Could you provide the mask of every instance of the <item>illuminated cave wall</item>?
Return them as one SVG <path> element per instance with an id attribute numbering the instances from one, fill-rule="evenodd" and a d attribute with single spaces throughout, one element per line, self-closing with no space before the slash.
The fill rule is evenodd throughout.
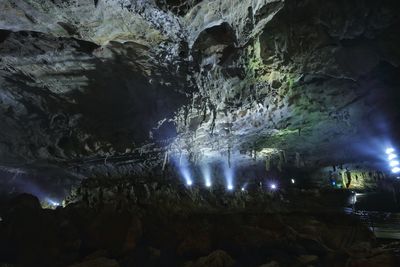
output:
<path id="1" fill-rule="evenodd" d="M 311 175 L 311 180 L 313 185 L 324 188 L 345 188 L 359 190 L 365 190 L 378 188 L 379 182 L 389 178 L 387 174 L 381 171 L 377 168 L 371 168 L 371 165 L 365 164 L 367 165 L 357 164 L 359 165 L 351 164 L 344 164 L 346 165 L 341 165 L 325 167 L 320 169 Z"/>

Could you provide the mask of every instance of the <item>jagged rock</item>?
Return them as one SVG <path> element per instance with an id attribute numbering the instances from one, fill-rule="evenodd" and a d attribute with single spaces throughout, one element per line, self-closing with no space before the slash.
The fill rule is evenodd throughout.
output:
<path id="1" fill-rule="evenodd" d="M 298 257 L 297 260 L 303 264 L 307 264 L 307 265 L 315 263 L 318 261 L 318 256 L 314 255 L 302 255 Z"/>
<path id="2" fill-rule="evenodd" d="M 349 266 L 354 267 L 359 267 L 364 266 L 362 267 L 382 266 L 393 267 L 398 265 L 398 260 L 394 255 L 386 253 L 385 253 L 378 255 L 367 258 L 361 259 L 356 259 L 351 261 L 349 265 Z"/>
<path id="3" fill-rule="evenodd" d="M 90 260 L 79 263 L 72 265 L 68 266 L 71 267 L 118 267 L 120 266 L 116 260 L 105 258 L 99 258 L 91 260 Z"/>
<path id="4" fill-rule="evenodd" d="M 234 261 L 229 254 L 228 255 L 225 251 L 219 250 L 217 250 L 208 255 L 208 256 L 200 258 L 196 261 L 193 263 L 188 263 L 184 266 L 187 267 L 228 267 L 233 266 L 235 262 Z"/>
<path id="5" fill-rule="evenodd" d="M 87 239 L 85 240 L 85 244 L 88 248 L 93 250 L 104 249 L 113 255 L 128 251 L 135 249 L 137 243 L 142 233 L 142 228 L 140 221 L 129 213 L 123 212 L 118 212 L 106 209 L 99 212 L 97 216 L 93 218 L 87 230 Z"/>
<path id="6" fill-rule="evenodd" d="M 271 263 L 264 264 L 258 267 L 278 267 L 280 266 L 278 262 L 274 261 L 269 262 Z"/>
<path id="7" fill-rule="evenodd" d="M 211 251 L 212 244 L 211 243 L 211 238 L 207 232 L 197 232 L 190 234 L 185 237 L 185 238 L 182 242 L 178 247 L 177 251 L 178 255 L 187 256 L 196 256 L 205 255 Z"/>

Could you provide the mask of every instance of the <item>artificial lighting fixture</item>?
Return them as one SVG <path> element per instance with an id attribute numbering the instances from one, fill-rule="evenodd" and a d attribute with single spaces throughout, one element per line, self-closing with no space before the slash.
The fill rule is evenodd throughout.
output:
<path id="1" fill-rule="evenodd" d="M 187 180 L 186 182 L 188 186 L 190 186 L 194 183 L 190 180 Z"/>
<path id="2" fill-rule="evenodd" d="M 399 161 L 395 160 L 391 161 L 390 161 L 389 165 L 392 167 L 395 167 L 399 165 Z"/>
<path id="3" fill-rule="evenodd" d="M 233 185 L 228 185 L 227 189 L 228 187 L 228 190 L 233 190 Z"/>
<path id="4" fill-rule="evenodd" d="M 62 205 L 58 202 L 47 198 L 47 202 L 52 206 L 54 207 Z"/>
<path id="5" fill-rule="evenodd" d="M 201 167 L 201 171 L 204 179 L 204 183 L 206 187 L 211 187 L 212 184 L 211 179 L 211 172 L 210 168 L 208 164 L 203 164 Z"/>
<path id="6" fill-rule="evenodd" d="M 398 157 L 397 156 L 396 154 L 389 154 L 388 157 L 389 160 L 392 160 Z"/>
<path id="7" fill-rule="evenodd" d="M 393 173 L 399 173 L 400 172 L 400 168 L 398 167 L 394 167 L 392 170 Z"/>
<path id="8" fill-rule="evenodd" d="M 295 180 L 293 179 L 291 179 L 291 183 L 294 184 L 295 184 Z"/>
<path id="9" fill-rule="evenodd" d="M 245 188 L 243 187 L 242 186 L 241 191 L 245 191 Z"/>
<path id="10" fill-rule="evenodd" d="M 270 187 L 272 190 L 276 190 L 277 188 L 276 183 L 275 185 L 274 183 L 270 185 Z"/>
<path id="11" fill-rule="evenodd" d="M 391 154 L 395 151 L 394 148 L 387 148 L 386 150 L 386 154 Z"/>

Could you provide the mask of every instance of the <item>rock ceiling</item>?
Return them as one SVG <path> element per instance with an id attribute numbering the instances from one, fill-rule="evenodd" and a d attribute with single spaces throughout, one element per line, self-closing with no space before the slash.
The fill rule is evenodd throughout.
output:
<path id="1" fill-rule="evenodd" d="M 220 0 L 214 1 L 154 0 L 1 0 L 0 9 L 0 165 L 4 167 L 49 163 L 57 165 L 75 161 L 96 160 L 140 157 L 151 159 L 151 152 L 157 151 L 156 164 L 160 164 L 165 150 L 171 155 L 186 154 L 191 161 L 215 161 L 222 158 L 242 163 L 283 157 L 286 164 L 300 166 L 353 162 L 364 156 L 358 146 L 376 136 L 396 136 L 399 111 L 400 13 L 398 1 L 340 0 Z"/>

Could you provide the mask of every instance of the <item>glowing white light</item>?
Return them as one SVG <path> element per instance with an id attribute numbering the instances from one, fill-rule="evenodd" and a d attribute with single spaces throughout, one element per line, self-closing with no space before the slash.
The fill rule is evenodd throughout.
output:
<path id="1" fill-rule="evenodd" d="M 203 165 L 201 168 L 202 173 L 204 178 L 204 182 L 206 187 L 211 187 L 212 183 L 211 182 L 211 174 L 210 167 L 207 165 Z"/>
<path id="2" fill-rule="evenodd" d="M 389 160 L 392 160 L 398 157 L 397 156 L 396 154 L 389 154 L 388 157 Z"/>
<path id="3" fill-rule="evenodd" d="M 245 188 L 243 187 L 242 186 L 241 191 L 245 191 Z"/>
<path id="4" fill-rule="evenodd" d="M 395 173 L 399 173 L 400 172 L 400 168 L 398 167 L 396 167 L 392 169 L 392 172 Z"/>
<path id="5" fill-rule="evenodd" d="M 60 206 L 60 203 L 52 200 L 50 199 L 48 199 L 48 203 L 53 206 Z"/>
<path id="6" fill-rule="evenodd" d="M 277 188 L 276 183 L 275 185 L 274 183 L 270 185 L 270 187 L 273 191 L 274 190 Z"/>
<path id="7" fill-rule="evenodd" d="M 386 154 L 392 154 L 395 150 L 392 148 L 387 148 L 386 150 Z"/>
<path id="8" fill-rule="evenodd" d="M 224 174 L 226 182 L 227 188 L 229 190 L 233 190 L 234 186 L 233 187 L 234 181 L 234 172 L 233 168 L 232 168 L 226 164 L 224 166 Z"/>
<path id="9" fill-rule="evenodd" d="M 398 166 L 399 165 L 399 161 L 395 160 L 391 161 L 390 161 L 389 165 L 392 167 Z"/>
<path id="10" fill-rule="evenodd" d="M 182 175 L 186 182 L 187 186 L 191 186 L 193 183 L 192 178 L 191 180 L 191 175 L 187 167 L 185 166 L 186 167 L 182 167 L 181 170 Z"/>
<path id="11" fill-rule="evenodd" d="M 291 179 L 291 183 L 294 184 L 295 184 L 295 180 L 293 179 Z"/>

